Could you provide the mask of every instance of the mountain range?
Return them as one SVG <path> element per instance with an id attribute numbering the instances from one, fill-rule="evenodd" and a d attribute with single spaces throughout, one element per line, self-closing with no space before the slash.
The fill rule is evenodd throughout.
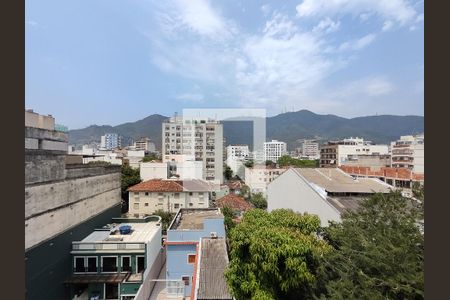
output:
<path id="1" fill-rule="evenodd" d="M 424 129 L 424 116 L 404 116 L 386 115 L 368 116 L 352 118 L 345 118 L 330 114 L 324 115 L 317 114 L 307 110 L 302 110 L 295 112 L 289 112 L 266 118 L 266 132 L 267 140 L 275 139 L 286 142 L 289 150 L 293 150 L 300 145 L 298 139 L 311 138 L 323 141 L 348 137 L 361 137 L 379 144 L 388 144 L 403 135 L 422 133 Z M 93 142 L 100 142 L 100 137 L 106 133 L 117 133 L 122 136 L 125 145 L 140 137 L 148 137 L 154 141 L 157 149 L 161 148 L 161 125 L 168 117 L 157 114 L 153 114 L 141 120 L 126 123 L 115 126 L 103 125 L 92 125 L 83 129 L 69 130 L 69 143 L 73 145 L 89 144 Z M 223 121 L 225 144 L 247 144 L 252 146 L 253 129 L 250 121 Z"/>

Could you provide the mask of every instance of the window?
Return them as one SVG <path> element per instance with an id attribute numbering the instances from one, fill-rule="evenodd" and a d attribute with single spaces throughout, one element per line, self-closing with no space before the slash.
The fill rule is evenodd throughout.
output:
<path id="1" fill-rule="evenodd" d="M 87 257 L 87 272 L 93 273 L 97 273 L 97 257 Z"/>
<path id="2" fill-rule="evenodd" d="M 175 199 L 179 199 L 180 194 L 179 193 L 175 193 L 174 196 Z"/>
<path id="3" fill-rule="evenodd" d="M 85 272 L 85 258 L 83 257 L 75 257 L 74 265 L 75 269 L 75 272 Z"/>
<path id="4" fill-rule="evenodd" d="M 195 263 L 196 255 L 194 254 L 189 254 L 188 257 L 188 263 L 193 264 Z"/>
<path id="5" fill-rule="evenodd" d="M 122 272 L 130 272 L 132 271 L 131 266 L 131 257 L 127 256 L 123 256 L 122 259 Z"/>
<path id="6" fill-rule="evenodd" d="M 175 209 L 178 209 L 179 208 L 179 204 L 177 203 L 175 203 L 174 206 Z"/>
<path id="7" fill-rule="evenodd" d="M 189 206 L 192 207 L 193 205 L 192 201 L 190 204 L 189 202 Z"/>
<path id="8" fill-rule="evenodd" d="M 145 196 L 148 196 L 150 194 L 147 192 L 145 192 Z"/>
<path id="9" fill-rule="evenodd" d="M 136 267 L 137 273 L 140 273 L 144 271 L 145 269 L 145 257 L 143 256 L 137 256 L 136 262 L 137 268 Z"/>
<path id="10" fill-rule="evenodd" d="M 182 276 L 182 282 L 183 280 L 185 284 L 187 287 L 190 283 L 190 276 Z"/>
<path id="11" fill-rule="evenodd" d="M 134 203 L 133 209 L 136 210 L 140 209 L 139 208 L 139 203 Z"/>
<path id="12" fill-rule="evenodd" d="M 194 194 L 191 192 L 189 192 L 189 196 L 192 196 Z"/>
<path id="13" fill-rule="evenodd" d="M 102 257 L 102 272 L 117 272 L 117 257 Z"/>

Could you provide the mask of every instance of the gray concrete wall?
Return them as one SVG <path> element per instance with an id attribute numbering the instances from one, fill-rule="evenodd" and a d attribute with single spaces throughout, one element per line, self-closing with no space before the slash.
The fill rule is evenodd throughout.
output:
<path id="1" fill-rule="evenodd" d="M 65 177 L 65 154 L 62 152 L 49 151 L 41 150 L 25 150 L 25 184 L 32 184 L 52 181 L 63 180 Z"/>
<path id="2" fill-rule="evenodd" d="M 120 186 L 112 190 L 106 191 L 101 193 L 69 205 L 60 207 L 54 210 L 47 211 L 25 220 L 25 248 L 26 250 L 60 234 L 65 231 L 84 222 L 90 218 L 120 203 L 121 199 Z M 49 200 L 41 198 L 47 202 L 52 200 L 55 202 L 65 202 L 64 195 L 60 194 L 61 198 L 57 199 L 53 197 Z M 45 207 L 40 207 L 41 211 Z"/>

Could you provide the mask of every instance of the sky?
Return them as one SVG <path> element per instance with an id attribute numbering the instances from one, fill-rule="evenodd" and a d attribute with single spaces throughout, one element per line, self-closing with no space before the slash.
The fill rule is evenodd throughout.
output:
<path id="1" fill-rule="evenodd" d="M 265 108 L 269 116 L 288 111 L 307 109 L 320 114 L 332 114 L 349 117 L 383 114 L 408 115 L 424 115 L 424 1 L 390 0 L 317 0 L 277 1 L 229 0 L 225 1 L 187 0 L 162 1 L 150 0 L 43 0 L 37 1 L 25 0 L 25 106 L 41 114 L 52 114 L 59 123 L 75 129 L 93 125 L 116 125 L 141 119 L 155 113 L 169 116 L 186 108 Z"/>

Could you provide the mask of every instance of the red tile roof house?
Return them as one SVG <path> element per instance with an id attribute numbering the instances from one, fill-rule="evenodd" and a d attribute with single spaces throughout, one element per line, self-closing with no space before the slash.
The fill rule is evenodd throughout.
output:
<path id="1" fill-rule="evenodd" d="M 151 214 L 160 209 L 167 212 L 176 212 L 181 208 L 208 208 L 210 205 L 210 195 L 214 189 L 213 185 L 203 180 L 174 180 L 152 179 L 135 185 L 129 188 L 129 214 L 138 217 Z"/>
<path id="2" fill-rule="evenodd" d="M 235 214 L 236 218 L 236 221 L 239 222 L 244 212 L 252 208 L 252 205 L 249 203 L 242 197 L 235 194 L 229 194 L 221 198 L 216 201 L 216 205 L 221 208 L 225 207 L 226 206 L 231 208 Z"/>

